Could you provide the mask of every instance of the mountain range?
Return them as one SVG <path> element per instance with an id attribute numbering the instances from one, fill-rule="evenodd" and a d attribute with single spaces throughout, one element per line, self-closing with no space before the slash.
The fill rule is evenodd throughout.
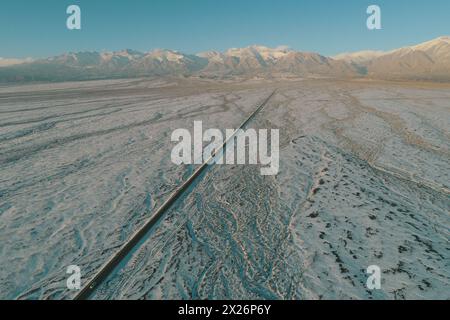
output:
<path id="1" fill-rule="evenodd" d="M 223 78 L 236 76 L 251 77 L 257 76 L 272 77 L 282 76 L 299 77 L 326 77 L 341 78 L 364 77 L 380 79 L 398 79 L 450 81 L 450 37 L 445 36 L 414 46 L 402 48 L 387 52 L 377 51 L 365 51 L 341 54 L 333 57 L 327 57 L 317 53 L 296 51 L 285 47 L 269 48 L 262 46 L 254 46 L 230 49 L 225 52 L 210 51 L 193 55 L 171 50 L 160 49 L 145 53 L 127 49 L 116 52 L 86 52 L 70 53 L 39 60 L 0 59 L 0 82 L 45 81 L 59 81 L 156 76 L 197 76 L 213 78 Z"/>

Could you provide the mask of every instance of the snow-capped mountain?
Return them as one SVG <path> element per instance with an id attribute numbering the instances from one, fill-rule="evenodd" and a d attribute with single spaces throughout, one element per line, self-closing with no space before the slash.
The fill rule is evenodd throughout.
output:
<path id="1" fill-rule="evenodd" d="M 405 47 L 387 52 L 359 52 L 348 54 L 343 54 L 335 57 L 335 59 L 352 63 L 364 69 L 368 77 L 381 78 L 416 79 L 445 80 L 450 80 L 450 37 L 444 36 L 415 46 Z"/>
<path id="2" fill-rule="evenodd" d="M 294 51 L 286 47 L 270 48 L 262 46 L 252 46 L 244 48 L 236 48 L 230 49 L 223 53 L 214 51 L 201 53 L 196 55 L 185 54 L 177 51 L 160 49 L 145 53 L 129 50 L 114 52 L 89 52 L 69 53 L 41 60 L 14 68 L 0 68 L 0 80 L 48 80 L 52 81 L 120 77 L 129 77 L 175 75 L 198 75 L 215 77 L 239 75 L 243 76 L 266 75 L 277 73 L 286 73 L 291 75 L 304 77 L 309 76 L 358 76 L 356 69 L 345 62 L 339 61 L 313 53 L 306 53 Z"/>
<path id="3" fill-rule="evenodd" d="M 443 61 L 447 62 L 450 61 L 450 36 L 444 36 L 409 48 L 413 51 L 420 51 L 425 52 L 428 56 L 437 61 L 443 62 Z"/>
<path id="4" fill-rule="evenodd" d="M 214 52 L 208 52 L 198 55 L 208 59 L 208 66 L 202 71 L 205 73 L 223 70 L 236 74 L 277 73 L 286 73 L 300 76 L 325 75 L 334 76 L 339 75 L 343 76 L 356 75 L 356 69 L 346 63 L 322 56 L 316 53 L 305 53 L 292 50 L 286 47 L 270 48 L 262 46 L 252 46 L 245 48 L 234 48 L 230 49 L 224 53 Z"/>
<path id="5" fill-rule="evenodd" d="M 284 46 L 273 48 L 255 45 L 244 48 L 233 48 L 224 52 L 210 51 L 193 55 L 171 50 L 160 49 L 144 53 L 128 49 L 116 52 L 87 52 L 69 53 L 41 60 L 27 61 L 0 60 L 0 81 L 60 81 L 128 77 L 161 76 L 183 76 L 200 75 L 205 77 L 250 76 L 261 75 L 274 77 L 281 75 L 304 77 L 362 77 L 412 79 L 450 80 L 450 36 L 438 38 L 418 45 L 399 49 L 388 52 L 374 51 L 365 51 L 342 54 L 332 58 L 323 56 L 317 53 L 296 51 Z"/>
<path id="6" fill-rule="evenodd" d="M 137 71 L 142 70 L 147 73 L 160 75 L 173 74 L 191 74 L 200 70 L 208 64 L 208 60 L 199 56 L 186 54 L 176 51 L 159 49 L 146 54 L 139 60 L 131 64 L 133 69 Z"/>

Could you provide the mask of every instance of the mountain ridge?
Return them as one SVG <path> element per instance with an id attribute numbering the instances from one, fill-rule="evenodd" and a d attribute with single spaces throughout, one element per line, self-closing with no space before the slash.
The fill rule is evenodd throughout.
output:
<path id="1" fill-rule="evenodd" d="M 327 57 L 314 52 L 295 51 L 286 46 L 271 48 L 259 45 L 254 45 L 243 48 L 230 48 L 224 52 L 210 51 L 194 54 L 187 54 L 176 50 L 158 49 L 148 52 L 141 52 L 130 49 L 112 52 L 87 51 L 83 52 L 70 52 L 48 58 L 35 60 L 0 59 L 0 82 L 89 80 L 108 78 L 158 76 L 196 76 L 216 78 L 238 76 L 270 76 L 279 75 L 297 77 L 321 77 L 346 78 L 363 77 L 397 79 L 418 79 L 450 81 L 450 36 L 443 36 L 423 43 L 386 52 L 370 50 L 343 54 L 332 57 Z"/>

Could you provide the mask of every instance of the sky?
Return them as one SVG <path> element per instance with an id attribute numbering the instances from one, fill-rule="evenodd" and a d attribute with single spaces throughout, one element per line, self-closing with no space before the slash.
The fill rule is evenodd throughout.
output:
<path id="1" fill-rule="evenodd" d="M 273 47 L 286 45 L 296 50 L 317 52 L 329 56 L 344 52 L 363 50 L 387 50 L 419 43 L 445 35 L 450 35 L 450 0 L 444 0 L 275 0 L 79 0 L 2 0 L 0 6 L 0 57 L 17 58 L 33 57 L 40 58 L 56 55 L 66 52 L 89 51 L 115 51 L 128 48 L 143 51 L 159 48 L 178 50 L 187 53 L 195 53 L 212 50 L 222 51 L 235 47 L 244 47 L 255 44 Z M 382 15 L 382 30 L 368 30 L 366 26 L 367 15 L 366 10 L 371 3 L 380 6 Z M 73 3 L 81 7 L 82 30 L 68 30 L 66 26 L 67 15 L 66 8 Z"/>

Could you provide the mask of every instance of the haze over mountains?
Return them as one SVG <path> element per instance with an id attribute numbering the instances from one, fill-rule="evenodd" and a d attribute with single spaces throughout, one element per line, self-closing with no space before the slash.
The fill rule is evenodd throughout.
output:
<path id="1" fill-rule="evenodd" d="M 450 81 L 450 37 L 446 36 L 411 47 L 406 47 L 388 52 L 370 51 L 343 54 L 333 57 L 326 57 L 317 53 L 295 51 L 286 47 L 270 48 L 262 46 L 252 46 L 245 48 L 234 48 L 222 53 L 214 51 L 200 53 L 195 55 L 181 53 L 177 51 L 160 49 L 145 53 L 132 50 L 125 50 L 117 52 L 89 52 L 69 53 L 45 59 L 37 60 L 0 59 L 0 82 L 45 81 L 60 81 L 131 77 L 158 76 L 199 76 L 213 78 L 223 78 L 235 76 L 251 77 L 255 76 L 274 77 L 280 76 L 301 77 L 328 77 L 337 78 L 368 77 L 372 78 Z"/>
<path id="2" fill-rule="evenodd" d="M 13 58 L 11 59 L 1 58 L 0 56 L 0 67 L 3 67 L 17 65 L 34 61 L 30 58 L 24 59 L 17 59 Z"/>

